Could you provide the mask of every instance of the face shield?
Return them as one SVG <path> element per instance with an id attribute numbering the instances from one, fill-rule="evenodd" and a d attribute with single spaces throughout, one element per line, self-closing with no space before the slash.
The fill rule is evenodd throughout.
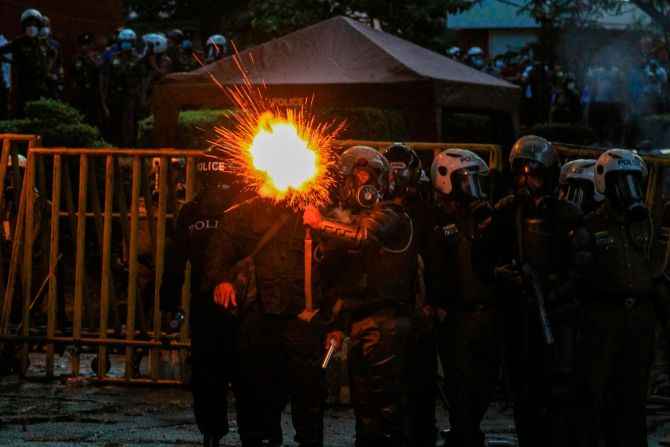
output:
<path id="1" fill-rule="evenodd" d="M 638 221 L 647 217 L 648 211 L 644 202 L 644 197 L 640 187 L 639 174 L 634 171 L 618 171 L 609 174 L 607 178 L 608 184 L 606 190 L 618 206 L 624 209 L 629 220 L 634 221 Z"/>
<path id="2" fill-rule="evenodd" d="M 476 222 L 482 222 L 492 214 L 492 208 L 486 199 L 486 195 L 482 192 L 479 173 L 475 170 L 460 169 L 452 173 L 451 178 L 453 192 L 455 196 L 461 204 L 468 207 L 472 216 Z"/>
<path id="3" fill-rule="evenodd" d="M 469 203 L 477 200 L 481 200 L 485 198 L 485 196 L 482 192 L 480 183 L 479 174 L 475 171 L 471 171 L 467 169 L 460 169 L 452 173 L 451 181 L 456 194 L 464 202 Z"/>
<path id="4" fill-rule="evenodd" d="M 568 180 L 567 184 L 562 185 L 559 194 L 559 200 L 566 200 L 572 202 L 585 212 L 588 212 L 592 210 L 596 202 L 594 199 L 594 186 L 591 182 L 583 180 Z"/>

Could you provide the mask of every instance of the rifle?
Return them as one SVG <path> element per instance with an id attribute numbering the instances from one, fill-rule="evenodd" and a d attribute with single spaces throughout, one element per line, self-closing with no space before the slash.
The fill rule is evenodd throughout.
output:
<path id="1" fill-rule="evenodd" d="M 541 327 L 545 344 L 550 345 L 554 344 L 555 342 L 549 319 L 548 320 L 545 304 L 538 273 L 530 268 L 530 264 L 524 263 L 521 267 L 522 278 L 527 290 L 530 292 L 532 297 L 537 305 Z"/>

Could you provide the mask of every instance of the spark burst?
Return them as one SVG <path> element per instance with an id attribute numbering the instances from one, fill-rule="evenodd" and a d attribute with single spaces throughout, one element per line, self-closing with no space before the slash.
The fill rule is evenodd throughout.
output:
<path id="1" fill-rule="evenodd" d="M 246 189 L 254 192 L 260 196 L 272 199 L 275 203 L 282 202 L 299 211 L 308 205 L 321 206 L 329 202 L 329 190 L 335 183 L 332 173 L 336 158 L 334 140 L 344 127 L 344 123 L 327 122 L 319 123 L 311 112 L 312 100 L 297 109 L 282 109 L 269 99 L 265 82 L 260 86 L 254 86 L 249 79 L 248 71 L 235 47 L 234 59 L 245 83 L 229 87 L 221 85 L 210 72 L 213 79 L 231 99 L 238 109 L 230 114 L 234 124 L 231 128 L 215 127 L 217 138 L 213 142 L 214 150 L 231 165 L 231 170 L 240 180 Z M 249 53 L 250 61 L 253 67 L 253 56 Z"/>

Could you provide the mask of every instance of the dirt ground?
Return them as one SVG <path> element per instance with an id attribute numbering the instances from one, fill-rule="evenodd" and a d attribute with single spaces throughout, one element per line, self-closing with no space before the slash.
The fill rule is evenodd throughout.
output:
<path id="1" fill-rule="evenodd" d="M 57 380 L 51 383 L 20 381 L 17 376 L 0 377 L 0 447 L 45 446 L 61 447 L 84 446 L 121 447 L 142 446 L 171 446 L 200 445 L 200 436 L 194 423 L 189 389 L 182 387 L 149 387 L 94 385 L 90 379 L 94 373 L 83 368 L 84 378 L 80 380 Z M 489 446 L 516 446 L 511 406 L 500 395 L 491 405 L 483 423 Z M 328 407 L 325 417 L 325 445 L 329 447 L 348 447 L 354 445 L 354 425 L 353 412 L 349 406 L 334 405 Z M 649 406 L 650 446 L 667 445 L 661 443 L 661 437 L 670 436 L 670 405 L 652 402 Z M 284 446 L 294 446 L 290 407 L 283 412 Z M 232 431 L 221 441 L 224 446 L 240 445 L 232 409 L 228 415 Z M 448 415 L 443 405 L 437 402 L 438 427 L 441 431 L 448 429 Z M 43 365 L 34 357 L 31 361 L 31 372 L 39 372 Z M 110 375 L 120 374 L 122 370 L 121 362 L 114 361 Z M 67 359 L 61 359 L 57 367 L 67 368 Z M 91 360 L 84 355 L 81 365 L 88 365 Z"/>

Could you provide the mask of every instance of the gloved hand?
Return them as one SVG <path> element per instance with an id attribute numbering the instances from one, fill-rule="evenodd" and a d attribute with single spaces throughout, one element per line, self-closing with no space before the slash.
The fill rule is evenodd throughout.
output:
<path id="1" fill-rule="evenodd" d="M 495 268 L 495 278 L 500 281 L 508 285 L 513 286 L 521 286 L 523 283 L 522 276 L 518 265 L 514 263 L 510 264 L 506 264 Z"/>

